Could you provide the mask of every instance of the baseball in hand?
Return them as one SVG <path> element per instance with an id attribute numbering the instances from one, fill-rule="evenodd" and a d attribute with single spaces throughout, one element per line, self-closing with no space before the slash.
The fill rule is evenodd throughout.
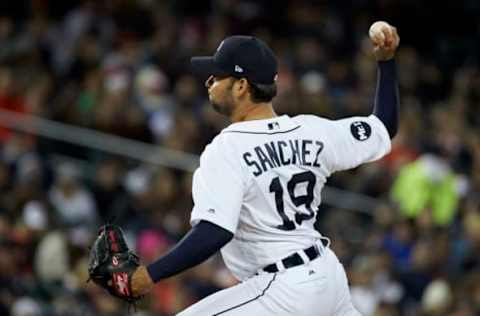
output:
<path id="1" fill-rule="evenodd" d="M 369 32 L 369 36 L 372 41 L 375 45 L 380 45 L 382 46 L 386 44 L 385 40 L 391 37 L 392 31 L 392 26 L 386 22 L 382 21 L 378 21 L 374 23 L 370 26 Z"/>
<path id="2" fill-rule="evenodd" d="M 375 56 L 378 61 L 384 60 L 388 60 L 394 57 L 396 50 L 399 46 L 400 38 L 395 27 L 391 25 L 384 21 L 377 21 L 370 26 L 369 32 L 369 36 L 373 44 L 373 51 Z"/>

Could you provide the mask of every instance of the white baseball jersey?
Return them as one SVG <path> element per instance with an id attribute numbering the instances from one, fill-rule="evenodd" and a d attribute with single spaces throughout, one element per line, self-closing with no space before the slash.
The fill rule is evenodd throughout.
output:
<path id="1" fill-rule="evenodd" d="M 300 250 L 310 247 L 321 237 L 314 227 L 316 213 L 321 202 L 321 192 L 326 180 L 333 172 L 352 168 L 366 162 L 377 160 L 389 152 L 391 145 L 388 133 L 382 122 L 373 115 L 366 117 L 355 117 L 339 120 L 330 120 L 310 115 L 290 116 L 284 115 L 276 118 L 233 123 L 223 130 L 205 149 L 200 158 L 200 165 L 193 177 L 193 192 L 194 206 L 191 217 L 192 226 L 202 220 L 211 222 L 233 233 L 235 238 L 220 250 L 226 265 L 238 279 L 245 280 L 262 268 Z"/>

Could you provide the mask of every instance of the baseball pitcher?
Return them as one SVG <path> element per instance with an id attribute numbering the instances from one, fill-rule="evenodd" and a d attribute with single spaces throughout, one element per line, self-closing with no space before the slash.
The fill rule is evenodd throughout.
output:
<path id="1" fill-rule="evenodd" d="M 400 41 L 396 28 L 385 22 L 375 22 L 369 32 L 378 66 L 378 79 L 372 114 L 368 116 L 331 120 L 311 115 L 288 116 L 276 114 L 271 100 L 276 96 L 277 60 L 271 49 L 259 39 L 249 36 L 232 36 L 223 40 L 212 57 L 193 57 L 191 61 L 194 71 L 209 77 L 206 83 L 211 104 L 220 113 L 229 117 L 233 123 L 223 130 L 205 149 L 200 158 L 200 165 L 193 177 L 193 194 L 194 206 L 191 216 L 192 229 L 171 251 L 149 266 L 139 265 L 137 257 L 130 255 L 135 264 L 123 264 L 113 256 L 121 270 L 105 269 L 114 272 L 114 278 L 103 280 L 117 296 L 132 300 L 148 292 L 155 283 L 201 263 L 220 250 L 227 267 L 241 282 L 237 285 L 213 294 L 181 312 L 180 316 L 247 315 L 342 316 L 359 314 L 352 305 L 346 275 L 343 267 L 329 246 L 329 240 L 313 228 L 321 200 L 321 191 L 327 179 L 333 172 L 353 168 L 361 164 L 379 159 L 389 152 L 398 126 L 399 98 L 394 56 Z M 111 232 L 107 229 L 102 230 L 102 247 L 113 248 L 103 243 L 118 242 L 118 231 Z"/>

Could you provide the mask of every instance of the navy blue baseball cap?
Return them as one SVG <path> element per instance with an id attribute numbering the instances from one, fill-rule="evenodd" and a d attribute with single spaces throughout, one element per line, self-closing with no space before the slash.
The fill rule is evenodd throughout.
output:
<path id="1" fill-rule="evenodd" d="M 252 84 L 263 84 L 268 85 L 272 84 L 276 81 L 278 65 L 276 58 L 273 52 L 264 42 L 253 36 L 231 36 L 222 41 L 213 56 L 195 57 L 191 57 L 191 64 L 194 72 L 207 76 L 230 76 L 238 78 L 247 78 Z"/>

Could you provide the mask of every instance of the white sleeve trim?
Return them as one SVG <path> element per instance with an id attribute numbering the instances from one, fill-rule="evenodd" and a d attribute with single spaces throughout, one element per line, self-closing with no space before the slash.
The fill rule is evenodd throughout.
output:
<path id="1" fill-rule="evenodd" d="M 386 127 L 384 124 L 376 115 L 372 114 L 368 117 L 372 119 L 379 128 L 379 132 L 384 140 L 385 140 L 385 144 L 387 145 L 384 155 L 390 152 L 391 148 L 391 141 L 390 136 Z"/>

